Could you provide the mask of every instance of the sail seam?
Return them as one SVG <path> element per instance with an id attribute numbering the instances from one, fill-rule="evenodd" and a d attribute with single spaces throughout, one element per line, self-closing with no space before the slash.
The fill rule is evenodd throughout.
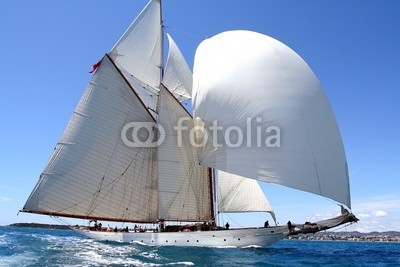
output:
<path id="1" fill-rule="evenodd" d="M 307 124 L 304 116 L 302 107 L 300 107 L 300 112 L 303 119 L 307 134 L 307 139 L 309 143 L 312 156 L 313 163 L 316 176 L 317 179 L 318 189 L 321 196 L 322 194 L 321 186 L 320 182 L 320 178 L 319 177 L 317 165 L 315 159 L 314 151 L 310 137 L 308 126 Z"/>

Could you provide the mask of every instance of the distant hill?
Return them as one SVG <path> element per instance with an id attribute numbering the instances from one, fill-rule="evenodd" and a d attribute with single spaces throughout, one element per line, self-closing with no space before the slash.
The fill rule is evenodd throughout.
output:
<path id="1" fill-rule="evenodd" d="M 13 223 L 8 226 L 17 227 L 24 227 L 35 228 L 52 229 L 69 230 L 71 230 L 69 225 L 59 225 L 49 224 L 31 223 Z"/>

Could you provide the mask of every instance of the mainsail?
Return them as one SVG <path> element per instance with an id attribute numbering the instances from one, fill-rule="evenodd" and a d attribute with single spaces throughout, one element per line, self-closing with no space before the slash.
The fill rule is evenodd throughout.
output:
<path id="1" fill-rule="evenodd" d="M 134 121 L 153 122 L 153 118 L 142 104 L 108 57 L 106 55 L 85 91 L 67 126 L 58 142 L 52 155 L 43 172 L 37 185 L 23 208 L 24 211 L 54 215 L 82 218 L 106 218 L 110 220 L 129 221 L 154 221 L 158 218 L 157 209 L 157 187 L 156 150 L 152 147 L 130 147 L 123 143 L 121 136 L 121 129 L 128 123 Z"/>
<path id="2" fill-rule="evenodd" d="M 193 97 L 192 104 L 194 111 L 194 117 L 202 119 L 207 131 L 215 121 L 222 130 L 218 132 L 218 141 L 221 146 L 214 149 L 204 149 L 201 157 L 201 164 L 231 173 L 282 185 L 324 196 L 350 207 L 350 197 L 347 164 L 342 141 L 333 111 L 322 88 L 314 74 L 305 62 L 293 50 L 271 37 L 250 31 L 229 31 L 217 35 L 202 42 L 196 51 L 194 67 Z"/>
<path id="3" fill-rule="evenodd" d="M 182 101 L 190 97 L 191 83 L 191 73 L 175 42 L 169 37 L 170 49 L 164 82 L 165 86 L 161 83 L 163 46 L 160 1 L 152 0 L 144 9 L 108 54 L 104 58 L 85 91 L 40 178 L 38 183 L 28 199 L 22 211 L 60 216 L 114 221 L 153 222 L 160 220 L 193 221 L 207 221 L 213 219 L 212 208 L 211 186 L 208 168 L 198 164 L 198 152 L 195 147 L 189 145 L 189 131 L 180 136 L 184 146 L 178 146 L 177 132 L 174 128 L 180 118 L 187 118 L 188 131 L 193 127 L 193 120 L 177 99 Z M 164 142 L 158 147 L 154 146 L 153 136 L 157 136 L 156 126 L 163 128 L 166 134 Z M 137 130 L 133 131 L 134 126 L 146 125 L 149 132 Z M 133 133 L 138 134 L 137 139 L 144 142 L 140 146 L 134 145 Z"/>

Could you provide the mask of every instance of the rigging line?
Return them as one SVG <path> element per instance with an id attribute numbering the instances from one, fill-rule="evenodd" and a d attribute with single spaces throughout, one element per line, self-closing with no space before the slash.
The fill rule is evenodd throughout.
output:
<path id="1" fill-rule="evenodd" d="M 92 202 L 90 203 L 89 208 L 93 208 L 86 214 L 91 214 L 94 210 L 100 203 L 97 200 L 103 187 L 103 183 L 106 177 L 110 167 L 111 163 L 114 158 L 117 147 L 120 142 L 119 137 L 114 144 L 114 146 L 113 150 L 109 159 L 105 170 L 101 179 L 101 181 L 96 192 L 93 196 Z M 118 178 L 122 177 L 132 162 L 131 160 L 131 162 L 128 166 L 122 173 Z M 110 190 L 112 190 L 115 186 L 116 183 L 114 181 L 114 184 Z M 98 203 L 96 207 L 94 207 L 95 203 L 96 202 Z M 106 193 L 106 197 L 110 192 L 110 191 Z M 128 114 L 126 114 L 126 117 L 128 117 Z"/>
<path id="2" fill-rule="evenodd" d="M 68 220 L 64 220 L 59 217 L 55 216 L 50 216 L 50 218 L 51 218 L 57 222 L 63 225 L 72 225 L 68 222 L 66 221 Z"/>
<path id="3" fill-rule="evenodd" d="M 156 184 L 158 180 L 157 166 L 155 163 L 154 159 L 156 151 L 154 150 L 149 150 L 147 155 L 148 159 L 142 158 L 142 167 L 145 163 L 148 168 L 144 169 L 140 168 L 140 175 L 137 176 L 137 179 L 140 183 L 140 188 L 147 187 L 151 188 L 151 190 L 146 190 L 144 196 L 139 198 L 143 200 L 137 204 L 146 208 L 142 210 L 151 218 L 158 217 L 153 213 L 157 213 L 157 209 L 158 201 L 153 201 L 155 197 L 155 192 L 154 188 L 157 188 Z M 146 175 L 149 178 L 145 180 L 138 178 Z M 155 204 L 155 208 L 153 204 Z M 139 192 L 142 193 L 142 191 Z"/>
<path id="4" fill-rule="evenodd" d="M 123 200 L 128 199 L 127 203 L 133 203 L 134 191 L 134 185 L 137 185 L 139 177 L 140 176 L 142 175 L 142 168 L 139 167 L 139 173 L 137 176 L 135 171 L 128 178 L 128 174 L 127 172 L 125 176 L 124 187 Z M 124 212 L 123 213 L 122 217 L 126 219 L 128 219 L 128 213 L 132 211 L 129 211 L 126 209 L 130 207 L 126 207 Z M 133 170 L 136 170 L 138 165 L 139 160 L 135 161 L 135 162 Z M 130 188 L 130 194 L 129 194 L 125 191 Z M 143 161 L 142 159 L 142 164 L 139 166 L 143 166 Z M 125 170 L 127 171 L 129 167 Z"/>
<path id="5" fill-rule="evenodd" d="M 193 166 L 193 162 L 189 161 L 189 165 L 188 169 L 183 163 L 184 170 L 184 174 L 182 183 L 176 194 L 169 203 L 168 207 L 171 208 L 176 199 L 182 192 L 185 193 L 184 198 L 184 203 L 188 203 L 187 202 L 191 193 L 195 194 L 197 191 L 191 178 L 196 175 L 195 171 L 195 166 Z M 168 114 L 166 119 L 169 123 L 169 125 L 174 125 L 175 121 L 175 112 L 170 112 L 175 110 L 174 107 L 165 103 L 161 109 L 166 112 L 163 113 Z M 183 147 L 178 147 L 178 151 L 177 153 L 180 159 L 180 162 L 185 162 L 189 158 L 192 153 Z M 169 100 L 168 96 L 173 98 L 172 94 L 163 86 L 161 89 L 165 95 L 164 99 Z M 196 207 L 198 214 L 202 213 L 201 212 L 198 200 Z M 177 101 L 179 109 L 185 109 L 180 105 Z M 183 187 L 186 183 L 187 185 L 184 189 Z M 185 213 L 185 212 L 182 208 L 182 212 Z M 186 113 L 186 109 L 184 112 Z"/>
<path id="6" fill-rule="evenodd" d="M 87 212 L 87 215 L 91 214 L 97 207 L 100 203 L 99 202 L 96 206 L 95 204 L 95 200 L 97 199 L 101 189 L 105 187 L 106 188 L 107 188 L 111 185 L 113 186 L 106 192 L 105 197 L 109 195 L 115 187 L 116 183 L 127 171 L 138 155 L 140 151 L 136 151 L 138 152 L 133 156 L 131 161 L 120 175 L 116 177 L 108 183 L 107 184 L 103 186 L 103 181 L 106 176 L 107 170 L 109 166 L 109 163 L 102 179 L 102 182 L 94 194 L 85 199 L 83 199 L 83 201 L 90 198 L 90 197 L 94 197 L 90 205 L 92 208 L 91 210 Z M 113 159 L 114 151 L 109 162 Z M 79 203 L 74 203 L 75 206 Z M 116 145 L 117 147 L 118 143 L 118 141 Z M 115 151 L 116 147 L 114 147 Z"/>
<path id="7" fill-rule="evenodd" d="M 124 179 L 124 190 L 122 200 L 124 200 L 128 203 L 133 203 L 135 185 L 137 185 L 139 178 L 145 176 L 144 172 L 144 168 L 141 168 L 147 163 L 146 158 L 146 157 L 150 153 L 144 153 L 145 155 L 138 160 L 135 160 L 137 155 L 140 154 L 138 150 L 136 154 L 132 159 L 132 160 L 128 165 L 120 177 L 125 176 Z M 128 170 L 131 166 L 134 161 L 134 166 L 133 170 L 139 170 L 139 174 L 133 171 L 132 175 L 128 177 Z M 123 218 L 127 219 L 128 215 L 131 210 L 128 211 L 129 207 L 125 207 L 125 209 L 122 214 Z M 128 194 L 127 190 L 131 192 L 132 193 Z M 142 188 L 142 184 L 141 186 L 138 188 Z"/>
<path id="8" fill-rule="evenodd" d="M 141 210 L 137 211 L 138 216 L 143 214 L 145 211 L 147 215 L 151 217 L 151 213 L 152 209 L 150 205 L 145 205 L 148 203 L 152 203 L 151 199 L 152 197 L 152 193 L 148 194 L 146 190 L 144 197 L 141 191 L 137 193 L 134 189 L 136 189 L 152 187 L 152 183 L 155 177 L 152 171 L 154 169 L 152 160 L 150 160 L 153 153 L 151 149 L 144 154 L 146 155 L 139 160 L 135 161 L 135 169 L 139 171 L 133 173 L 131 181 L 132 181 L 131 188 L 132 188 L 131 193 L 129 197 L 128 203 L 134 203 L 134 199 L 135 195 L 139 195 L 139 200 L 135 201 L 136 209 L 145 207 L 147 208 L 146 211 Z M 143 179 L 138 179 L 141 177 L 145 177 L 149 178 L 145 180 Z M 144 211 L 143 212 L 139 214 L 140 211 Z"/>
<path id="9" fill-rule="evenodd" d="M 230 220 L 231 218 L 231 221 L 239 226 L 239 228 L 245 228 L 247 227 L 240 224 L 232 218 L 230 217 L 228 213 L 224 213 L 224 215 L 226 215 Z M 246 231 L 248 234 L 253 235 L 253 233 L 249 231 Z M 225 225 L 223 224 L 222 226 L 224 227 Z M 244 229 L 242 230 L 247 230 L 245 229 Z M 223 215 L 222 217 L 224 217 Z M 228 224 L 228 221 L 227 222 Z"/>
<path id="10" fill-rule="evenodd" d="M 233 217 L 230 217 L 228 213 L 224 213 L 224 215 L 228 217 L 230 220 L 241 228 L 245 227 L 239 223 L 232 218 Z"/>
<path id="11" fill-rule="evenodd" d="M 114 191 L 114 189 L 121 177 L 123 177 L 134 161 L 138 155 L 139 154 L 139 150 L 124 170 L 119 176 L 117 176 L 109 182 L 105 187 L 110 189 L 106 192 L 105 197 L 107 197 L 110 193 Z M 110 162 L 113 158 L 113 155 L 110 159 Z M 109 188 L 110 184 L 112 186 Z M 90 211 L 93 212 L 93 211 L 94 210 Z M 99 202 L 98 205 L 100 204 Z M 107 173 L 107 170 L 106 171 Z M 104 176 L 105 178 L 105 175 Z M 124 193 L 125 195 L 125 192 Z"/>
<path id="12" fill-rule="evenodd" d="M 196 35 L 180 30 L 176 28 L 174 28 L 164 25 L 164 28 L 173 30 L 174 31 L 178 32 L 185 35 L 196 38 L 202 40 L 206 39 L 208 37 L 204 37 L 197 35 Z"/>
<path id="13" fill-rule="evenodd" d="M 79 202 L 76 202 L 71 205 L 57 211 L 57 212 L 61 212 L 69 209 L 73 207 L 79 205 L 77 204 L 82 203 L 89 199 L 93 197 L 94 198 L 97 193 L 98 195 L 98 190 L 93 194 L 89 195 L 88 197 L 84 198 Z M 105 185 L 104 186 L 104 187 L 108 187 L 110 185 L 114 183 L 116 183 L 117 179 L 118 179 L 124 174 L 136 157 L 139 152 L 138 151 L 134 157 L 133 157 L 131 162 L 128 165 L 128 166 L 121 175 L 116 177 L 116 178 Z M 93 208 L 87 215 L 88 215 L 94 211 L 94 210 L 98 205 L 94 207 Z M 90 205 L 91 206 L 95 205 L 94 204 L 93 201 Z M 107 192 L 106 197 L 108 194 Z"/>

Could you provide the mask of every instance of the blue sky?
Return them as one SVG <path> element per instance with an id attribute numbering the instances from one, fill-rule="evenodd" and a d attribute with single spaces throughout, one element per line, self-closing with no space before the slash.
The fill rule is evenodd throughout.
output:
<path id="1" fill-rule="evenodd" d="M 236 0 L 204 1 L 164 0 L 163 14 L 167 30 L 174 38 L 192 68 L 195 49 L 202 39 L 226 30 L 245 29 L 264 33 L 281 41 L 297 52 L 311 67 L 321 82 L 333 107 L 343 138 L 349 165 L 353 212 L 362 220 L 347 230 L 369 231 L 400 230 L 400 124 L 400 64 L 400 1 L 324 1 L 310 0 L 300 1 Z M 88 71 L 112 46 L 148 1 L 143 0 L 89 1 L 0 1 L 0 46 L 2 53 L 0 68 L 0 157 L 0 226 L 15 222 L 55 222 L 46 216 L 24 214 L 16 215 L 28 197 L 91 76 Z M 263 188 L 276 211 L 278 222 L 316 220 L 338 213 L 338 209 L 330 200 L 274 185 L 264 185 Z M 255 224 L 261 225 L 266 216 L 258 214 L 244 219 L 233 216 L 224 219 L 239 225 Z"/>

